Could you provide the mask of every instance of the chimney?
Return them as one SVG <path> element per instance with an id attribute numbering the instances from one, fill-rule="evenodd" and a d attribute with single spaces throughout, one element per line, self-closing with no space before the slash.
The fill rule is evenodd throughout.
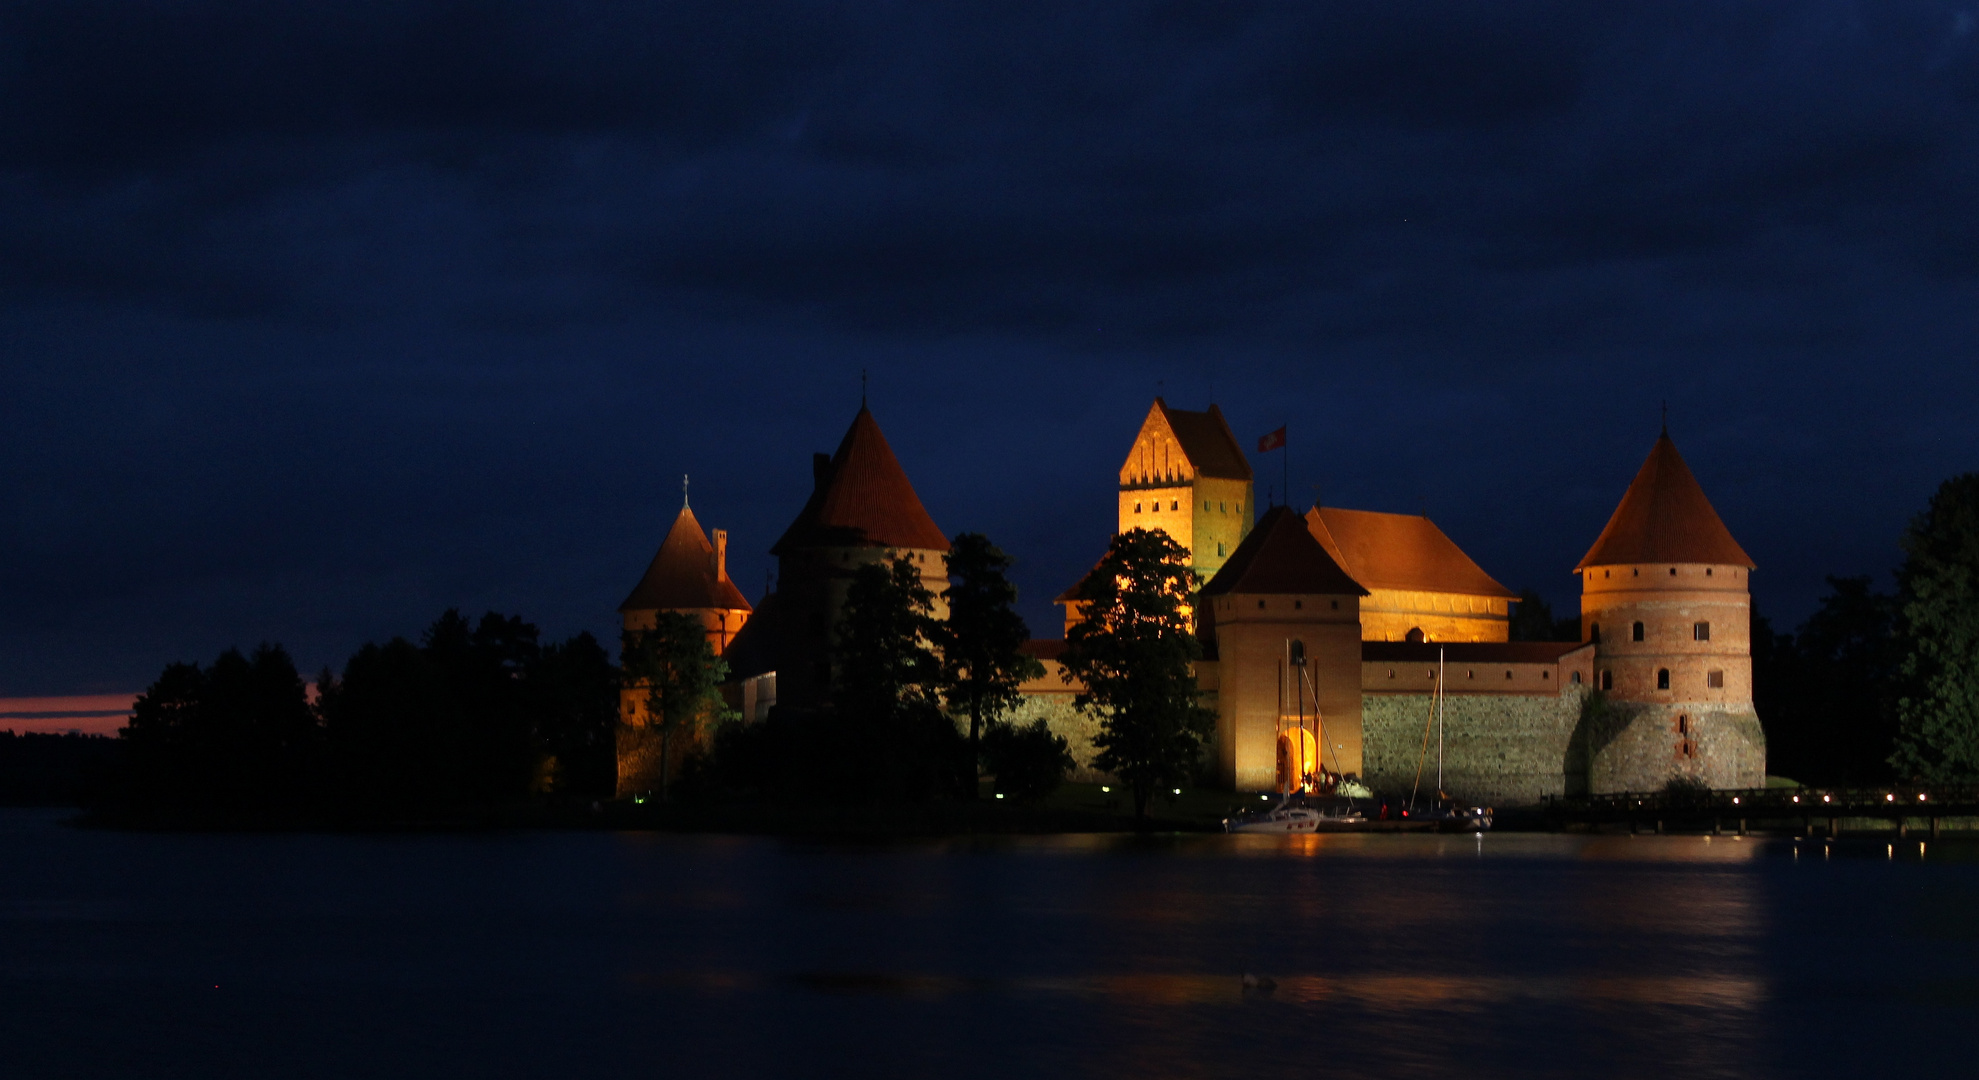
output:
<path id="1" fill-rule="evenodd" d="M 715 577 L 719 581 L 727 579 L 726 566 L 726 530 L 716 529 L 713 533 L 713 557 Z"/>
<path id="2" fill-rule="evenodd" d="M 824 486 L 829 475 L 831 463 L 831 456 L 822 452 L 813 454 L 814 490 L 821 490 Z"/>

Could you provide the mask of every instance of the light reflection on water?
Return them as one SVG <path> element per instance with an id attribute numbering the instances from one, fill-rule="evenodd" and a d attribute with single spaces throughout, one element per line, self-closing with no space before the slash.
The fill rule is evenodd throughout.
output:
<path id="1" fill-rule="evenodd" d="M 1312 1068 L 1358 1076 L 1813 1076 L 1933 1065 L 1979 1010 L 1978 845 L 1803 844 L 1752 837 L 1554 836 L 1051 837 L 853 845 L 600 833 L 372 837 L 123 835 L 63 829 L 48 814 L 0 811 L 0 1035 L 6 1076 L 246 1075 L 321 1076 L 927 1075 L 1246 1076 Z"/>

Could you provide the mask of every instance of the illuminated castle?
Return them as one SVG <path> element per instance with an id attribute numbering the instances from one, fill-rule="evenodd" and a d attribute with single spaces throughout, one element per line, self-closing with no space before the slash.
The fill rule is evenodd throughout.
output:
<path id="1" fill-rule="evenodd" d="M 1578 570 L 1584 593 L 1580 642 L 1510 642 L 1509 603 L 1515 598 L 1427 517 L 1328 507 L 1256 511 L 1251 466 L 1219 410 L 1176 410 L 1157 397 L 1118 472 L 1118 528 L 1159 528 L 1185 548 L 1205 583 L 1195 611 L 1207 655 L 1196 670 L 1204 701 L 1217 712 L 1212 771 L 1223 785 L 1264 791 L 1285 783 L 1285 767 L 1359 775 L 1378 788 L 1407 789 L 1423 767 L 1428 725 L 1440 722 L 1444 787 L 1457 796 L 1509 806 L 1560 793 L 1653 789 L 1682 776 L 1725 788 L 1762 785 L 1766 744 L 1751 703 L 1748 576 L 1753 564 L 1728 533 L 1665 433 Z M 685 508 L 647 577 L 625 607 L 627 626 L 656 607 L 693 611 L 720 640 L 735 678 L 729 702 L 750 721 L 774 708 L 811 709 L 828 701 L 832 643 L 856 567 L 905 556 L 936 595 L 945 587 L 946 537 L 931 520 L 869 410 L 862 405 L 835 453 L 813 458 L 813 493 L 771 552 L 780 560 L 778 586 L 752 613 L 721 569 L 722 533 L 709 545 Z M 1047 673 L 1026 684 L 1018 720 L 1041 716 L 1070 741 L 1076 759 L 1091 761 L 1094 722 L 1071 706 L 1077 689 L 1062 678 L 1063 639 L 1031 642 Z M 712 575 L 674 600 L 648 581 L 683 576 L 662 563 Z M 1059 596 L 1068 628 L 1083 617 L 1076 584 Z M 1444 684 L 1440 716 L 1431 713 L 1439 680 Z"/>

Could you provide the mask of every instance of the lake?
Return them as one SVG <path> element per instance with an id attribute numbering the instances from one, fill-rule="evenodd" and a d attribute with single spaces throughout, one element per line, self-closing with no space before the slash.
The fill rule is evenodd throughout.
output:
<path id="1" fill-rule="evenodd" d="M 838 845 L 765 839 L 596 832 L 451 835 L 142 835 L 67 828 L 59 811 L 0 810 L 0 1075 L 15 1077 L 1233 1076 L 1870 1076 L 1970 1061 L 1979 991 L 1979 843 L 1846 841 L 1835 847 L 1780 839 L 1629 836 L 1061 837 Z M 1271 990 L 1245 988 L 1246 971 L 1276 982 Z"/>

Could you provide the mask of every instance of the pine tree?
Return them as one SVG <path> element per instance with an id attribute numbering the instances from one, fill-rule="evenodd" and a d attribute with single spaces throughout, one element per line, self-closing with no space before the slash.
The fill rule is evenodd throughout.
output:
<path id="1" fill-rule="evenodd" d="M 1900 774 L 1925 781 L 1979 782 L 1979 473 L 1967 473 L 1946 481 L 1907 532 L 1903 542 L 1906 558 L 1898 574 L 1900 606 L 1897 746 L 1890 763 Z"/>
<path id="2" fill-rule="evenodd" d="M 1194 665 L 1203 655 L 1192 626 L 1191 605 L 1198 582 L 1187 551 L 1162 532 L 1136 528 L 1115 537 L 1105 557 L 1078 587 L 1085 620 L 1070 629 L 1063 661 L 1067 681 L 1079 680 L 1086 688 L 1074 698 L 1076 707 L 1099 720 L 1094 766 L 1117 775 L 1132 791 L 1137 822 L 1145 819 L 1148 802 L 1155 790 L 1187 780 L 1214 725 L 1214 714 L 1200 704 Z"/>

